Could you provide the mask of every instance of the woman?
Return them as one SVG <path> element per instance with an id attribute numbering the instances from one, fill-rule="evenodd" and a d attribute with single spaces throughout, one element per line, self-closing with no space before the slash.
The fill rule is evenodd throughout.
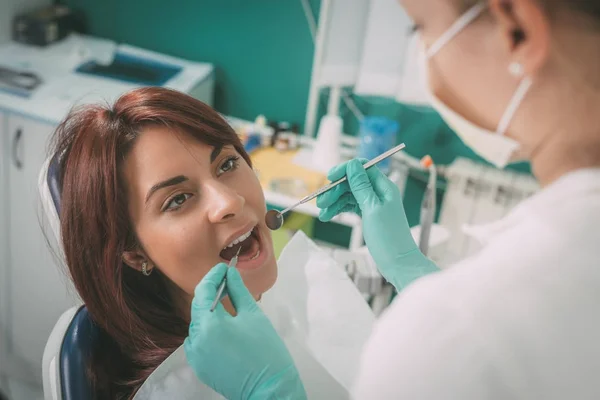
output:
<path id="1" fill-rule="evenodd" d="M 376 326 L 365 349 L 353 396 L 362 399 L 600 399 L 600 345 L 600 313 L 599 228 L 600 218 L 600 0 L 561 1 L 556 0 L 402 0 L 402 4 L 413 19 L 424 46 L 433 105 L 470 147 L 499 168 L 516 159 L 528 159 L 543 189 L 497 223 L 471 230 L 485 244 L 481 252 L 449 269 L 420 280 L 402 292 Z M 392 281 L 405 266 L 425 270 L 430 264 L 407 234 L 400 196 L 377 170 L 364 171 L 359 161 L 353 161 L 330 172 L 330 180 L 347 174 L 349 184 L 318 199 L 325 220 L 343 210 L 358 210 L 363 218 L 365 240 L 382 273 Z M 271 351 L 268 374 L 269 380 L 255 378 L 252 372 L 265 370 L 265 363 L 247 363 L 245 373 L 221 374 L 216 378 L 233 396 L 244 378 L 285 398 L 304 397 L 294 389 L 289 356 L 284 352 Z M 202 368 L 198 353 L 209 359 L 225 356 L 216 349 L 210 350 L 210 339 L 223 331 L 233 335 L 227 320 L 218 320 L 199 310 L 192 319 L 211 324 L 208 332 L 189 331 L 187 352 L 198 375 L 209 381 L 213 372 Z M 277 350 L 273 334 L 268 341 L 257 338 L 247 347 Z M 200 284 L 193 303 L 200 302 L 214 287 Z M 243 312 L 245 319 L 259 325 L 259 312 Z M 244 311 L 251 296 L 239 290 L 233 298 L 244 297 Z M 206 277 L 224 273 L 217 266 Z M 243 348 L 235 348 L 237 358 L 243 355 Z"/>
<path id="2" fill-rule="evenodd" d="M 62 205 L 60 213 L 62 241 L 67 266 L 76 288 L 101 333 L 100 342 L 90 367 L 94 389 L 98 399 L 129 399 L 154 370 L 183 343 L 189 328 L 191 303 L 195 286 L 212 266 L 231 259 L 240 246 L 241 251 L 237 267 L 244 282 L 256 300 L 275 283 L 277 271 L 270 234 L 264 223 L 266 208 L 263 193 L 248 156 L 234 131 L 214 110 L 186 95 L 161 88 L 146 88 L 133 91 L 121 97 L 112 107 L 86 106 L 71 113 L 56 131 L 54 152 L 59 160 Z M 226 298 L 223 305 L 232 312 L 231 303 Z"/>

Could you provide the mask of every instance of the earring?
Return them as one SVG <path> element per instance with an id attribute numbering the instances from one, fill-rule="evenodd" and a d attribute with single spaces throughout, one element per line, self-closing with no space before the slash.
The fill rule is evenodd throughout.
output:
<path id="1" fill-rule="evenodd" d="M 147 267 L 148 265 L 148 264 L 145 260 L 142 264 L 142 274 L 145 276 L 150 276 L 152 272 L 152 270 L 148 271 Z"/>
<path id="2" fill-rule="evenodd" d="M 521 63 L 517 62 L 512 62 L 509 66 L 508 70 L 511 75 L 515 77 L 519 77 L 523 76 L 524 72 L 524 69 Z"/>

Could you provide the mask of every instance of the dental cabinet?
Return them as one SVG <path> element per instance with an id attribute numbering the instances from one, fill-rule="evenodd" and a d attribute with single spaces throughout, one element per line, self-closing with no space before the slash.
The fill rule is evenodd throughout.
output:
<path id="1" fill-rule="evenodd" d="M 96 41 L 93 46 L 85 47 L 88 39 L 81 37 L 76 40 L 77 50 L 59 48 L 54 55 L 49 49 L 40 50 L 12 43 L 0 45 L 0 67 L 22 69 L 36 74 L 42 79 L 42 84 L 30 93 L 0 85 L 0 390 L 12 379 L 41 389 L 41 370 L 43 350 L 50 331 L 61 314 L 78 301 L 57 248 L 57 240 L 44 213 L 40 199 L 38 180 L 42 166 L 48 157 L 49 141 L 56 127 L 74 105 L 82 103 L 114 101 L 124 92 L 140 86 L 149 86 L 149 82 L 135 82 L 134 68 L 123 63 L 137 63 L 136 68 L 145 63 L 152 68 L 162 68 L 156 76 L 164 80 L 153 86 L 163 86 L 185 92 L 212 106 L 214 86 L 214 68 L 211 64 L 195 63 L 124 45 L 102 44 L 103 58 L 110 49 L 110 61 L 100 68 L 94 68 L 94 51 L 100 47 Z M 72 58 L 84 54 L 85 59 Z M 71 58 L 64 56 L 66 51 Z"/>
<path id="2" fill-rule="evenodd" d="M 1 172 L 0 184 L 2 188 L 0 203 L 2 207 L 2 220 L 0 237 L 2 241 L 2 255 L 0 271 L 0 305 L 2 309 L 0 323 L 3 354 L 1 365 L 9 370 L 4 372 L 9 375 L 16 374 L 21 381 L 26 379 L 33 384 L 41 377 L 40 363 L 46 338 L 57 318 L 74 300 L 68 296 L 64 278 L 48 247 L 42 227 L 44 223 L 38 192 L 38 176 L 46 155 L 46 144 L 54 128 L 51 124 L 37 121 L 28 117 L 2 111 L 0 119 L 2 123 L 0 131 L 2 141 Z M 52 241 L 52 232 L 47 231 L 48 239 Z"/>

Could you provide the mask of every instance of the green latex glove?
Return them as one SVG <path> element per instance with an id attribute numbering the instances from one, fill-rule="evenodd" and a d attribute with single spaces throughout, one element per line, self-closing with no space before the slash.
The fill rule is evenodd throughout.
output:
<path id="1" fill-rule="evenodd" d="M 204 278 L 195 289 L 195 295 L 192 304 L 189 334 L 184 343 L 184 348 L 188 362 L 200 380 L 228 399 L 306 399 L 306 394 L 293 360 L 285 345 L 266 316 L 246 288 L 238 271 L 223 264 L 218 264 Z M 236 316 L 229 315 L 221 303 L 212 313 L 210 309 L 224 275 L 227 275 L 227 292 L 237 312 Z"/>
<path id="2" fill-rule="evenodd" d="M 354 212 L 362 217 L 363 233 L 366 244 L 381 274 L 389 282 L 399 291 L 416 279 L 427 274 L 438 271 L 437 266 L 421 253 L 411 234 L 410 228 L 404 210 L 401 193 L 396 185 L 391 181 L 375 166 L 365 170 L 362 165 L 368 160 L 355 159 L 335 167 L 328 173 L 328 180 L 335 181 L 347 175 L 347 181 L 318 197 L 317 206 L 321 209 L 319 219 L 325 223 L 342 212 Z"/>

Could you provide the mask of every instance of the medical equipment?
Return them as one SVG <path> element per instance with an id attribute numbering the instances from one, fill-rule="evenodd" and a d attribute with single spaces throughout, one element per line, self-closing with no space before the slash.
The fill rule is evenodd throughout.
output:
<path id="1" fill-rule="evenodd" d="M 439 220 L 439 224 L 447 228 L 450 234 L 450 239 L 445 247 L 435 251 L 432 248 L 429 257 L 442 267 L 453 264 L 472 255 L 481 249 L 481 243 L 470 236 L 469 229 L 464 227 L 486 224 L 503 218 L 518 204 L 535 193 L 539 190 L 539 184 L 533 176 L 524 173 L 507 170 L 499 170 L 490 166 L 464 158 L 459 158 L 446 168 L 444 174 L 447 180 L 447 187 L 441 209 Z"/>
<path id="2" fill-rule="evenodd" d="M 343 122 L 341 116 L 334 114 L 338 111 L 330 111 L 329 114 L 324 116 L 321 120 L 315 145 L 312 150 L 311 164 L 313 169 L 321 172 L 325 174 L 332 168 L 342 162 L 341 155 L 339 151 L 341 144 L 341 139 L 343 126 Z"/>
<path id="3" fill-rule="evenodd" d="M 113 79 L 122 82 L 127 82 L 138 85 L 153 86 L 163 86 L 182 71 L 183 67 L 174 63 L 168 62 L 151 61 L 146 57 L 116 52 L 111 64 L 106 65 L 95 60 L 92 60 L 81 65 L 76 69 L 77 73 L 108 79 Z"/>
<path id="4" fill-rule="evenodd" d="M 421 207 L 420 222 L 421 227 L 419 243 L 419 249 L 424 255 L 428 255 L 429 249 L 429 244 L 431 232 L 431 228 L 433 224 L 436 210 L 436 190 L 437 174 L 436 167 L 430 156 L 426 156 L 422 162 L 424 167 L 428 169 L 430 174 Z"/>
<path id="5" fill-rule="evenodd" d="M 375 157 L 391 147 L 395 144 L 399 128 L 399 122 L 384 117 L 379 117 L 367 116 L 360 123 L 360 133 L 359 131 L 360 143 L 358 149 L 358 153 L 360 158 L 370 159 Z M 379 163 L 379 169 L 387 175 L 389 174 L 392 160 L 388 159 Z"/>
<path id="6" fill-rule="evenodd" d="M 344 177 L 323 187 L 315 192 L 305 197 L 295 204 L 287 208 L 280 212 L 276 210 L 269 210 L 266 215 L 265 218 L 266 225 L 272 230 L 278 230 L 283 224 L 283 215 L 300 205 L 305 203 L 330 190 L 348 179 L 344 176 Z M 403 143 L 389 150 L 364 164 L 364 168 L 367 169 L 396 153 L 406 147 L 404 143 Z"/>
<path id="7" fill-rule="evenodd" d="M 213 303 L 210 310 L 213 313 L 220 300 L 226 286 L 227 279 L 226 276 L 225 276 L 219 287 Z M 237 264 L 238 260 L 238 257 L 242 247 L 241 244 L 237 252 L 233 258 L 230 261 L 228 265 L 229 268 L 233 267 L 235 268 Z"/>
<path id="8" fill-rule="evenodd" d="M 54 4 L 49 6 L 36 9 L 31 12 L 27 12 L 16 16 L 13 21 L 13 41 L 27 45 L 42 46 L 46 46 L 59 41 L 63 39 L 73 32 L 78 32 L 82 33 L 86 30 L 84 20 L 82 15 L 63 5 Z"/>
<path id="9" fill-rule="evenodd" d="M 29 72 L 19 71 L 12 69 L 0 67 L 0 83 L 14 88 L 19 89 L 26 91 L 31 91 L 38 87 L 42 82 L 41 78 L 37 75 L 33 73 Z"/>
<path id="10" fill-rule="evenodd" d="M 249 155 L 251 153 L 255 150 L 261 147 L 262 143 L 260 135 L 256 134 L 252 134 L 247 136 L 247 137 L 243 142 L 244 144 L 244 148 Z"/>

